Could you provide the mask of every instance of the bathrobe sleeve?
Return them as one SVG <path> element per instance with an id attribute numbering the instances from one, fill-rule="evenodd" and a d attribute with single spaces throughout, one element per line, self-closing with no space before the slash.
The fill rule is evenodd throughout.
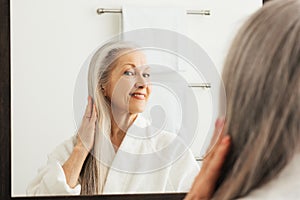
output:
<path id="1" fill-rule="evenodd" d="M 67 159 L 68 159 L 72 152 L 76 141 L 76 136 L 74 136 L 68 140 L 67 140 L 60 145 L 56 147 L 56 148 L 52 153 L 48 155 L 48 160 L 46 165 L 38 170 L 37 176 L 31 181 L 27 188 L 27 195 L 30 196 L 57 195 L 79 195 L 82 187 L 78 184 L 75 188 L 70 188 L 66 181 L 66 178 L 62 166 Z"/>
<path id="2" fill-rule="evenodd" d="M 198 164 L 195 159 L 190 149 L 186 149 L 188 150 L 183 154 L 184 155 L 180 158 L 171 166 L 169 178 L 169 184 L 173 187 L 173 191 L 180 192 L 188 192 L 190 189 L 195 178 L 198 174 L 200 169 Z"/>

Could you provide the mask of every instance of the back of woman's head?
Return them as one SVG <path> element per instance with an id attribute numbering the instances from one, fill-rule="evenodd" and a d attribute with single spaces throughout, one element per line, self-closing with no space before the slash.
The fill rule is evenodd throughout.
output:
<path id="1" fill-rule="evenodd" d="M 266 183 L 278 174 L 286 165 L 297 151 L 299 152 L 300 138 L 300 0 L 275 0 L 267 3 L 248 20 L 241 29 L 233 42 L 225 63 L 223 75 L 227 98 L 226 109 L 227 109 L 226 118 L 225 132 L 230 134 L 232 138 L 232 147 L 230 151 L 217 186 L 215 195 L 215 199 L 231 199 L 246 195 L 252 190 Z"/>

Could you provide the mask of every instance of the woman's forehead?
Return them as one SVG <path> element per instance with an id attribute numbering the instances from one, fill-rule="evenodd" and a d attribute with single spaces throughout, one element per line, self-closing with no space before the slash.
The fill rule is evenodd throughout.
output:
<path id="1" fill-rule="evenodd" d="M 118 61 L 119 63 L 124 62 L 132 63 L 141 62 L 146 62 L 146 58 L 145 54 L 141 51 L 137 50 L 132 51 L 126 52 L 122 54 L 118 57 Z"/>
<path id="2" fill-rule="evenodd" d="M 146 66 L 146 58 L 142 51 L 135 51 L 134 52 L 130 52 L 120 56 L 116 61 L 115 67 L 113 70 L 115 71 L 122 70 L 122 69 L 130 67 L 131 68 L 138 68 L 142 69 L 149 68 L 149 66 Z"/>

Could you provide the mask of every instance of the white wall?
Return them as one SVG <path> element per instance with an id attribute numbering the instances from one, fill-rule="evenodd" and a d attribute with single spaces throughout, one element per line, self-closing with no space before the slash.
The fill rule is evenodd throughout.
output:
<path id="1" fill-rule="evenodd" d="M 96 14 L 96 9 L 100 7 L 111 8 L 120 8 L 124 2 L 129 3 L 136 3 L 146 5 L 179 5 L 191 10 L 211 9 L 212 15 L 207 17 L 192 15 L 187 16 L 187 35 L 204 48 L 215 63 L 220 72 L 222 68 L 222 63 L 231 39 L 239 26 L 245 18 L 261 6 L 261 0 L 233 0 L 221 1 L 215 0 L 207 1 L 181 0 L 176 2 L 172 0 L 129 0 L 123 1 L 91 0 L 11 0 L 11 13 L 12 99 L 12 196 L 24 196 L 28 182 L 37 174 L 37 169 L 46 162 L 46 155 L 52 151 L 54 147 L 75 133 L 76 128 L 73 113 L 73 94 L 75 82 L 81 66 L 90 53 L 100 44 L 114 35 L 120 32 L 120 14 L 107 14 L 100 16 Z M 208 128 L 211 122 L 206 120 L 210 115 L 210 97 L 209 90 L 198 89 L 199 105 L 203 112 L 199 135 Z M 200 136 L 193 146 L 194 155 L 199 157 L 199 147 L 202 141 Z"/>

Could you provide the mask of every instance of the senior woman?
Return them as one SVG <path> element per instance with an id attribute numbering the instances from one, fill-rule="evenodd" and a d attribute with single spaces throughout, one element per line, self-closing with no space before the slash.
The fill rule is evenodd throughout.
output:
<path id="1" fill-rule="evenodd" d="M 88 85 L 89 98 L 87 107 L 77 134 L 57 147 L 50 155 L 46 166 L 40 169 L 37 175 L 27 188 L 27 195 L 89 195 L 111 193 L 138 193 L 161 192 L 188 192 L 194 178 L 200 169 L 191 152 L 188 148 L 178 157 L 171 162 L 151 170 L 144 167 L 150 163 L 142 163 L 142 157 L 150 154 L 160 158 L 159 151 L 169 145 L 175 138 L 174 134 L 161 130 L 147 139 L 131 136 L 127 132 L 141 130 L 146 131 L 148 121 L 139 115 L 144 110 L 151 93 L 150 78 L 150 69 L 146 64 L 145 55 L 132 44 L 120 41 L 107 43 L 96 51 L 92 58 L 89 66 Z M 131 129 L 134 125 L 140 128 Z"/>
<path id="2" fill-rule="evenodd" d="M 300 0 L 275 0 L 267 3 L 250 18 L 241 29 L 233 42 L 225 63 L 223 74 L 223 79 L 227 96 L 227 111 L 224 132 L 231 137 L 231 147 L 228 153 L 228 144 L 220 144 L 217 154 L 211 156 L 218 156 L 217 160 L 212 167 L 206 163 L 205 171 L 201 171 L 195 181 L 191 190 L 185 200 L 195 199 L 247 199 L 251 200 L 262 199 L 266 200 L 281 199 L 300 199 L 300 105 Z"/>

